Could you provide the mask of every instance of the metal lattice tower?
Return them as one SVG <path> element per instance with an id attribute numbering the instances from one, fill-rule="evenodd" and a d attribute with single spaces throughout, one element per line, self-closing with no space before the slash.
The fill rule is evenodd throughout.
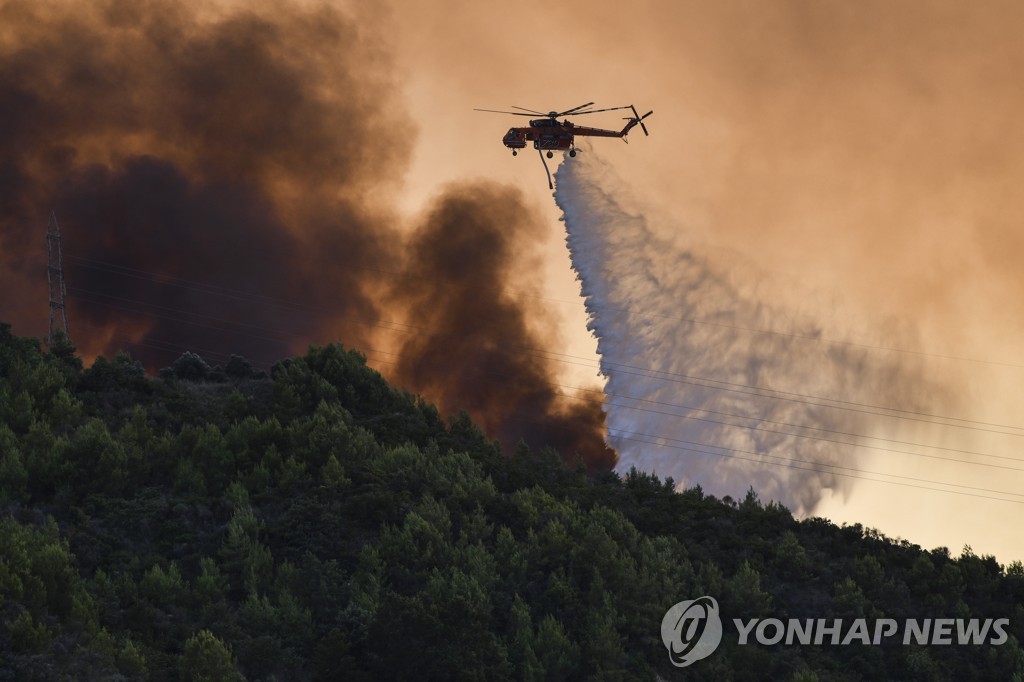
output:
<path id="1" fill-rule="evenodd" d="M 49 292 L 49 328 L 47 340 L 47 346 L 52 345 L 55 331 L 55 317 L 58 310 L 60 318 L 59 324 L 63 326 L 64 334 L 70 339 L 65 298 L 66 300 L 66 290 L 63 271 L 60 228 L 54 212 L 51 211 L 46 234 L 48 257 L 47 273 Z"/>

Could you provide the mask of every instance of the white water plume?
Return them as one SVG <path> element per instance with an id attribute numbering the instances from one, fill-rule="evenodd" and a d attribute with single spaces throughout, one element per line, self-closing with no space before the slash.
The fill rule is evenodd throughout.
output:
<path id="1" fill-rule="evenodd" d="M 921 361 L 850 344 L 826 341 L 823 330 L 791 295 L 778 302 L 766 277 L 738 256 L 687 242 L 684 225 L 656 224 L 641 209 L 627 208 L 619 194 L 621 183 L 593 152 L 563 164 L 557 174 L 556 202 L 563 211 L 571 260 L 581 282 L 605 382 L 608 441 L 621 454 L 620 471 L 635 466 L 688 486 L 698 484 L 712 494 L 742 496 L 751 485 L 764 500 L 779 500 L 798 513 L 811 513 L 826 491 L 845 497 L 858 478 L 864 478 L 865 445 L 876 446 L 873 452 L 900 458 L 892 441 L 876 440 L 902 429 L 873 407 L 850 409 L 851 404 L 892 406 L 911 410 L 923 408 L 922 389 L 935 392 L 921 376 Z"/>

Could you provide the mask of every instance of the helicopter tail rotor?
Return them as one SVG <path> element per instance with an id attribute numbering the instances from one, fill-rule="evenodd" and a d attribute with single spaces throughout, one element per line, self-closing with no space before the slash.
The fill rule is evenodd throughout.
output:
<path id="1" fill-rule="evenodd" d="M 629 105 L 634 114 L 634 119 L 641 127 L 646 137 L 650 134 L 642 120 L 648 117 L 655 112 L 652 110 L 641 116 L 638 113 L 634 105 Z"/>

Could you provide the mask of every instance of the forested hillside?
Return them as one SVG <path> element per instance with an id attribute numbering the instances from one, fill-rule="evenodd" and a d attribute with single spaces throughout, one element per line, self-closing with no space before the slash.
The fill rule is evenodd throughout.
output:
<path id="1" fill-rule="evenodd" d="M 0 340 L 0 679 L 256 680 L 523 679 L 908 680 L 1020 680 L 1024 674 L 1024 567 L 1017 561 L 1006 568 L 965 548 L 958 556 L 886 538 L 859 526 L 838 527 L 819 518 L 796 522 L 786 509 L 748 494 L 744 501 L 720 500 L 644 474 L 588 474 L 571 455 L 544 449 L 502 453 L 465 416 L 448 420 L 419 398 L 391 387 L 357 353 L 333 344 L 278 363 L 267 376 L 238 357 L 219 369 L 188 353 L 153 378 L 124 353 L 84 368 L 70 345 L 59 341 L 48 352 L 2 325 Z M 660 635 L 661 619 L 670 605 L 702 595 L 716 596 L 725 618 L 1010 618 L 1009 640 L 1000 646 L 903 646 L 898 640 L 878 646 L 741 646 L 727 636 L 714 654 L 684 670 L 671 665 Z"/>

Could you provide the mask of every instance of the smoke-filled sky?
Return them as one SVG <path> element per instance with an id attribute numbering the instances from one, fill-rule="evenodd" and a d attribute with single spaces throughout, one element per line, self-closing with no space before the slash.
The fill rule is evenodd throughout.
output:
<path id="1" fill-rule="evenodd" d="M 576 162 L 563 164 L 557 175 L 556 201 L 563 210 L 573 264 L 580 277 L 606 380 L 608 439 L 621 455 L 620 467 L 634 466 L 668 475 L 686 485 L 698 483 L 717 495 L 736 494 L 746 485 L 804 515 L 855 500 L 873 487 L 888 488 L 889 495 L 871 497 L 875 510 L 895 502 L 904 507 L 899 518 L 965 516 L 962 505 L 906 504 L 921 491 L 967 501 L 974 526 L 968 538 L 979 538 L 1002 527 L 973 519 L 986 504 L 1020 504 L 1024 470 L 1016 452 L 1024 432 L 1002 425 L 956 418 L 970 406 L 962 391 L 971 384 L 950 371 L 936 371 L 936 355 L 893 351 L 853 340 L 840 319 L 772 291 L 771 275 L 740 254 L 712 250 L 704 243 L 675 244 L 667 235 L 686 227 L 622 198 L 621 181 L 600 154 L 592 151 Z"/>
<path id="2" fill-rule="evenodd" d="M 450 414 L 466 408 L 508 449 L 522 436 L 531 446 L 556 445 L 570 461 L 579 453 L 591 468 L 610 468 L 616 456 L 604 443 L 600 402 L 580 406 L 555 391 L 553 364 L 538 353 L 559 337 L 552 319 L 526 309 L 506 288 L 539 284 L 535 275 L 519 268 L 536 256 L 535 238 L 544 224 L 516 189 L 478 181 L 439 188 L 428 212 L 406 219 L 395 207 L 419 125 L 402 96 L 384 28 L 360 20 L 360 10 L 323 3 L 263 3 L 204 6 L 160 0 L 143 3 L 108 0 L 86 3 L 9 1 L 0 3 L 0 178 L 0 285 L 7 293 L 0 315 L 21 333 L 43 335 L 46 309 L 44 230 L 51 207 L 61 222 L 71 336 L 86 357 L 126 348 L 154 371 L 188 348 L 219 364 L 238 352 L 264 367 L 311 344 L 337 340 L 362 350 L 398 384 L 420 392 Z"/>
<path id="3" fill-rule="evenodd" d="M 595 393 L 564 387 L 601 388 L 595 347 L 541 163 L 528 152 L 513 159 L 499 139 L 519 118 L 472 112 L 473 107 L 563 109 L 590 101 L 655 110 L 648 139 L 634 130 L 630 145 L 599 139 L 582 183 L 591 182 L 642 224 L 661 261 L 679 254 L 679 272 L 703 273 L 718 307 L 696 306 L 691 312 L 824 339 L 804 352 L 833 360 L 826 374 L 795 366 L 791 347 L 784 358 L 732 329 L 730 359 L 756 346 L 772 388 L 1009 426 L 1023 426 L 1024 269 L 1019 268 L 1024 150 L 1021 19 L 1019 3 L 669 0 L 476 3 L 242 2 L 222 3 L 0 0 L 0 282 L 0 315 L 23 334 L 45 334 L 42 233 L 53 206 L 64 230 L 72 334 L 87 355 L 126 345 L 152 367 L 168 363 L 183 344 L 218 362 L 239 351 L 264 364 L 313 342 L 338 339 L 363 348 L 384 373 L 452 409 L 470 402 L 496 438 L 535 410 L 558 418 L 535 442 L 565 443 L 607 463 Z M 1013 517 L 1020 504 L 855 480 L 765 477 L 752 467 L 693 467 L 683 459 L 677 472 L 717 492 L 742 495 L 749 483 L 771 480 L 764 495 L 840 521 L 862 522 L 927 546 L 970 544 L 1003 560 L 1024 557 L 1024 539 L 996 518 Z M 812 410 L 795 416 L 812 426 L 1021 459 L 1019 437 L 905 422 L 898 429 L 862 413 L 850 423 Z M 889 450 L 859 451 L 854 467 L 995 489 L 1009 485 L 1004 471 L 894 453 Z M 662 315 L 686 294 L 676 279 L 629 304 Z M 607 268 L 613 282 L 633 281 L 653 247 L 639 244 L 635 261 L 618 252 Z M 498 401 L 482 383 L 497 373 L 523 382 Z M 689 338 L 672 367 L 714 357 Z M 584 118 L 591 125 L 619 128 L 623 122 L 613 112 Z M 656 400 L 683 405 L 692 394 L 662 389 Z M 624 463 L 640 461 L 621 439 Z M 829 463 L 844 456 L 817 443 Z M 764 420 L 789 421 L 766 407 Z"/>
<path id="4" fill-rule="evenodd" d="M 805 512 L 871 525 L 929 547 L 946 544 L 956 553 L 965 543 L 1006 560 L 1024 557 L 1024 538 L 1006 520 L 1020 511 L 1020 504 L 911 487 L 943 487 L 913 479 L 959 482 L 959 492 L 1022 491 L 1023 437 L 993 433 L 1023 426 L 1024 270 L 1017 265 L 1024 240 L 1024 194 L 1016 190 L 1024 177 L 1024 88 L 1020 80 L 1024 51 L 1019 35 L 1024 9 L 1014 2 L 670 1 L 541 3 L 527 0 L 499 10 L 483 3 L 446 2 L 396 7 L 398 52 L 407 96 L 430 126 L 414 152 L 406 201 L 413 206 L 436 180 L 483 175 L 517 183 L 555 219 L 539 161 L 527 153 L 513 159 L 499 139 L 514 118 L 468 111 L 474 107 L 566 108 L 592 100 L 605 106 L 635 103 L 641 112 L 654 108 L 649 139 L 632 133 L 630 145 L 600 140 L 593 144 L 602 161 L 577 179 L 611 196 L 643 228 L 648 244 L 619 243 L 603 264 L 614 302 L 630 301 L 613 333 L 661 356 L 633 357 L 628 366 L 668 367 L 681 374 L 760 363 L 749 373 L 710 377 L 746 385 L 759 378 L 780 391 L 971 420 L 961 428 L 819 408 L 779 418 L 780 403 L 728 392 L 735 404 L 704 406 L 737 415 L 760 409 L 759 418 L 890 439 L 853 439 L 879 448 L 851 448 L 803 438 L 793 456 L 819 449 L 827 462 L 906 477 L 897 485 L 754 465 L 735 460 L 709 464 L 710 459 L 612 437 L 626 464 L 637 463 L 680 478 L 690 475 L 715 492 L 742 496 L 748 480 Z M 640 415 L 647 433 L 678 439 L 681 420 L 656 414 L 692 403 L 694 387 L 665 381 L 640 412 L 609 406 L 611 428 Z M 735 432 L 704 422 L 698 438 L 752 452 L 770 432 Z M 825 339 L 818 343 L 679 322 L 691 313 L 715 321 Z M 580 285 L 567 280 L 563 248 L 547 270 L 553 298 L 569 300 Z M 652 338 L 652 330 L 667 319 L 679 333 L 701 328 L 715 345 L 694 348 L 695 339 Z M 569 329 L 580 329 L 579 306 L 553 303 Z M 629 368 L 610 369 L 605 355 L 610 389 L 630 387 Z M 567 354 L 586 356 L 588 338 L 577 333 Z M 586 123 L 618 127 L 622 122 L 611 114 L 586 117 Z M 565 365 L 574 385 L 587 380 L 586 367 Z M 636 312 L 655 313 L 651 328 L 637 329 Z M 647 275 L 648 290 L 628 290 L 627 283 Z M 780 492 L 780 480 L 802 484 Z M 679 282 L 686 272 L 706 279 Z M 766 428 L 806 432 L 769 423 Z"/>

